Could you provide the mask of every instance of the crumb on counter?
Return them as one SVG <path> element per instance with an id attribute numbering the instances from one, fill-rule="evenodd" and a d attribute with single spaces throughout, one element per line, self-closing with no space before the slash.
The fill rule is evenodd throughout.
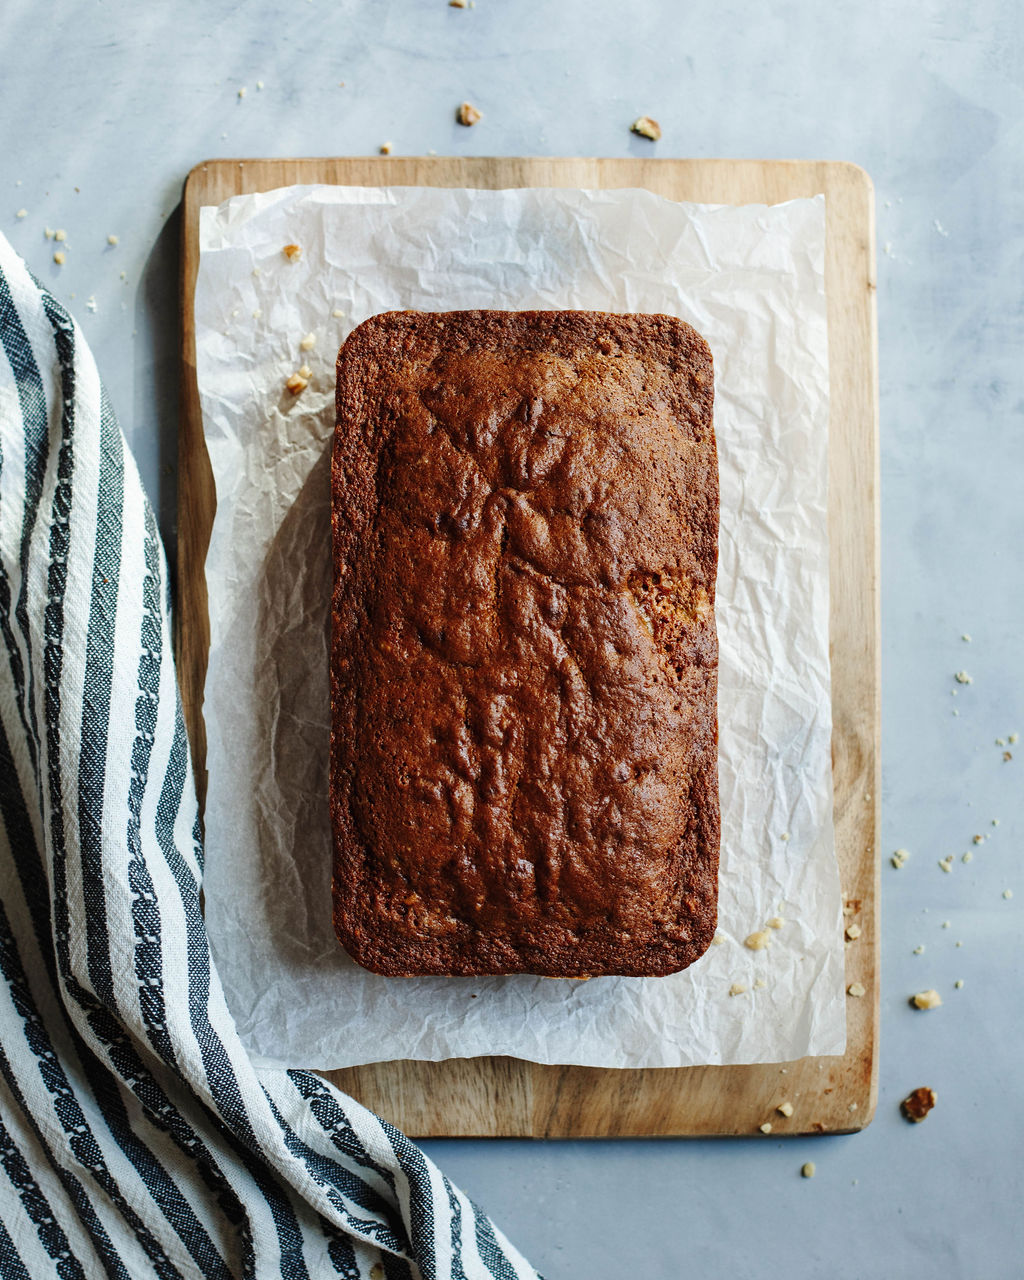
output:
<path id="1" fill-rule="evenodd" d="M 949 854 L 945 858 L 938 860 L 938 864 L 944 872 L 949 873 L 952 871 L 953 863 L 953 855 Z"/>
<path id="2" fill-rule="evenodd" d="M 237 96 L 239 100 L 243 99 L 246 95 L 247 90 L 244 86 L 237 89 Z"/>
<path id="3" fill-rule="evenodd" d="M 954 677 L 957 682 L 963 685 L 968 685 L 973 683 L 973 678 L 968 674 L 966 670 L 961 670 L 955 673 Z"/>
<path id="4" fill-rule="evenodd" d="M 1012 754 L 1008 749 L 1002 753 L 1003 762 L 1010 762 L 1013 758 Z"/>
<path id="5" fill-rule="evenodd" d="M 941 997 L 935 989 L 929 989 L 918 993 L 912 997 L 912 1004 L 919 1010 L 931 1010 L 940 1007 L 942 1003 Z"/>
<path id="6" fill-rule="evenodd" d="M 54 239 L 59 242 L 65 242 L 67 239 L 67 232 L 63 229 L 57 229 L 54 233 Z"/>
<path id="7" fill-rule="evenodd" d="M 900 1104 L 902 1112 L 907 1120 L 914 1123 L 921 1123 L 936 1104 L 936 1092 L 930 1088 L 922 1086 L 912 1091 Z"/>
<path id="8" fill-rule="evenodd" d="M 973 853 L 970 851 L 966 851 L 962 856 L 962 863 L 970 863 L 973 859 Z"/>
<path id="9" fill-rule="evenodd" d="M 1019 740 L 1020 736 L 1018 732 L 1013 732 L 1008 735 L 1008 742 L 1012 745 L 1016 744 Z"/>
<path id="10" fill-rule="evenodd" d="M 976 845 L 981 845 L 984 841 L 984 836 L 980 834 L 975 834 L 972 838 L 972 842 Z"/>
<path id="11" fill-rule="evenodd" d="M 972 638 L 970 634 L 965 632 L 961 637 L 962 641 L 970 643 Z"/>
<path id="12" fill-rule="evenodd" d="M 297 244 L 292 243 L 284 245 L 282 252 L 287 259 L 292 262 L 298 261 L 302 255 L 302 248 Z M 255 268 L 253 274 L 258 272 L 260 268 Z"/>
<path id="13" fill-rule="evenodd" d="M 920 944 L 914 948 L 912 954 L 916 955 L 920 955 L 924 953 L 925 949 L 924 945 Z"/>
<path id="14" fill-rule="evenodd" d="M 661 140 L 662 131 L 659 123 L 651 117 L 644 115 L 637 118 L 630 127 L 633 133 L 653 141 Z"/>
<path id="15" fill-rule="evenodd" d="M 477 108 L 467 101 L 463 101 L 456 110 L 456 119 L 459 124 L 466 127 L 470 127 L 479 122 L 482 117 L 482 113 Z"/>
<path id="16" fill-rule="evenodd" d="M 256 80 L 255 85 L 257 91 L 262 91 L 265 86 L 263 80 Z"/>
<path id="17" fill-rule="evenodd" d="M 393 143 L 390 141 L 386 141 L 381 143 L 378 149 L 380 155 L 391 155 L 393 150 Z"/>
<path id="18" fill-rule="evenodd" d="M 44 237 L 49 240 L 53 240 L 55 236 L 55 231 L 51 228 L 48 227 L 44 228 Z"/>
<path id="19" fill-rule="evenodd" d="M 951 920 L 944 920 L 941 924 L 942 929 L 947 929 L 951 927 Z"/>
<path id="20" fill-rule="evenodd" d="M 116 234 L 109 234 L 107 237 L 107 244 L 112 247 L 118 246 L 119 242 L 119 236 Z"/>
<path id="21" fill-rule="evenodd" d="M 894 868 L 899 869 L 903 867 L 910 855 L 909 851 L 904 848 L 899 848 L 892 854 L 891 861 Z"/>
<path id="22" fill-rule="evenodd" d="M 729 993 L 730 997 L 742 995 L 747 992 L 747 987 L 741 983 L 733 983 L 730 988 Z"/>
<path id="23" fill-rule="evenodd" d="M 780 838 L 783 842 L 788 842 L 791 837 L 789 831 L 785 831 L 781 833 Z"/>
<path id="24" fill-rule="evenodd" d="M 26 208 L 22 208 L 17 211 L 15 216 L 19 219 L 23 219 L 28 216 L 28 212 Z"/>
<path id="25" fill-rule="evenodd" d="M 788 1118 L 792 1116 L 794 1112 L 793 1103 L 787 1100 L 782 1102 L 776 1107 L 776 1111 L 780 1114 Z"/>
<path id="26" fill-rule="evenodd" d="M 97 312 L 97 302 L 95 296 L 91 295 L 87 300 L 86 306 L 89 311 L 93 313 Z"/>
<path id="27" fill-rule="evenodd" d="M 58 250 L 53 253 L 53 261 L 59 266 L 65 265 L 66 260 L 66 256 L 64 252 Z"/>
<path id="28" fill-rule="evenodd" d="M 448 0 L 449 6 L 454 8 L 461 9 L 467 8 L 468 0 Z"/>
<path id="29" fill-rule="evenodd" d="M 808 1179 L 813 1178 L 816 1172 L 816 1167 L 815 1163 L 810 1161 L 803 1164 L 801 1171 L 801 1176 Z"/>
<path id="30" fill-rule="evenodd" d="M 285 383 L 286 389 L 295 397 L 308 387 L 308 379 L 297 372 L 289 376 Z"/>
<path id="31" fill-rule="evenodd" d="M 866 988 L 859 982 L 854 982 L 849 985 L 847 989 L 848 996 L 855 998 L 863 998 L 866 994 Z"/>
<path id="32" fill-rule="evenodd" d="M 1009 888 L 1003 889 L 1002 897 L 1006 900 L 1012 899 L 1013 895 L 1013 890 Z"/>
<path id="33" fill-rule="evenodd" d="M 768 947 L 770 940 L 770 933 L 766 930 L 760 930 L 752 933 L 746 937 L 744 944 L 748 949 L 755 950 L 762 950 Z"/>
<path id="34" fill-rule="evenodd" d="M 963 989 L 964 983 L 964 979 L 959 979 L 954 982 L 955 989 L 959 990 Z"/>

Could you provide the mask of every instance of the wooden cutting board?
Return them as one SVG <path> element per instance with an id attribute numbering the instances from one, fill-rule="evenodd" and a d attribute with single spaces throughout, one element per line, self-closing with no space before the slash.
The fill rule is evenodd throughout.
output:
<path id="1" fill-rule="evenodd" d="M 179 457 L 178 604 L 176 623 L 178 667 L 200 794 L 205 794 L 205 736 L 201 708 L 209 638 L 204 565 L 216 499 L 203 437 L 195 370 L 194 291 L 199 259 L 198 210 L 235 195 L 300 183 L 499 188 L 527 186 L 645 188 L 670 199 L 714 203 L 773 203 L 825 193 L 827 212 L 826 272 L 831 390 L 830 433 L 831 636 L 833 691 L 833 764 L 836 844 L 845 901 L 862 934 L 846 951 L 847 983 L 861 983 L 867 994 L 847 1000 L 848 1047 L 844 1056 L 767 1065 L 631 1070 L 544 1066 L 509 1058 L 457 1059 L 439 1063 L 391 1062 L 325 1073 L 339 1086 L 413 1136 L 586 1136 L 750 1134 L 770 1119 L 773 1134 L 854 1131 L 868 1124 L 876 1105 L 879 1008 L 879 922 L 880 708 L 878 430 L 873 188 L 866 174 L 853 164 L 793 161 L 383 157 L 213 161 L 197 166 L 189 176 L 184 191 L 182 416 Z M 774 1110 L 783 1099 L 794 1103 L 788 1120 Z"/>

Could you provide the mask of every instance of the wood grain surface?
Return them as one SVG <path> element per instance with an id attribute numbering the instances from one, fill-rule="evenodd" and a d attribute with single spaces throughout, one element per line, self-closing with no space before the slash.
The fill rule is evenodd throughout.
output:
<path id="1" fill-rule="evenodd" d="M 179 449 L 178 593 L 175 636 L 179 675 L 200 795 L 205 796 L 205 735 L 202 710 L 209 635 L 204 564 L 215 508 L 213 480 L 203 437 L 195 369 L 194 293 L 198 262 L 198 209 L 235 195 L 299 183 L 499 188 L 527 186 L 645 188 L 670 199 L 732 204 L 777 202 L 825 193 L 827 213 L 826 275 L 831 392 L 830 425 L 831 648 L 833 687 L 833 765 L 836 843 L 845 902 L 863 932 L 846 950 L 847 984 L 861 983 L 867 994 L 847 1000 L 847 1050 L 843 1056 L 766 1065 L 630 1070 L 545 1066 L 508 1058 L 455 1059 L 439 1063 L 398 1061 L 324 1073 L 336 1084 L 413 1136 L 523 1136 L 546 1137 L 751 1134 L 770 1119 L 773 1138 L 789 1133 L 850 1132 L 868 1124 L 877 1099 L 879 988 L 880 645 L 879 640 L 879 470 L 873 190 L 865 172 L 848 163 L 799 161 L 373 157 L 210 161 L 193 169 L 184 191 L 182 416 Z M 774 1110 L 783 1099 L 794 1103 L 788 1120 Z"/>

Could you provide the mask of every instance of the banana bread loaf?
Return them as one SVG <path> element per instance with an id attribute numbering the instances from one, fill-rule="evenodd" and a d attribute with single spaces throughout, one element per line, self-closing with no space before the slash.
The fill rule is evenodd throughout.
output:
<path id="1" fill-rule="evenodd" d="M 719 843 L 717 752 L 717 642 L 714 613 L 719 505 L 711 354 L 705 341 L 686 323 L 661 315 L 470 311 L 380 314 L 355 329 L 338 356 L 337 425 L 332 462 L 331 812 L 334 837 L 333 915 L 338 938 L 358 963 L 383 975 L 532 973 L 552 976 L 661 975 L 687 967 L 703 953 L 715 932 Z"/>

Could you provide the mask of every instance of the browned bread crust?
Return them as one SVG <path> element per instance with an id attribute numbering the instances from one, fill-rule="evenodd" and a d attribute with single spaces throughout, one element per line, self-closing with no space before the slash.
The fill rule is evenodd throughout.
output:
<path id="1" fill-rule="evenodd" d="M 331 809 L 334 838 L 333 918 L 339 939 L 357 962 L 381 974 L 661 975 L 687 967 L 703 953 L 715 932 L 720 829 L 717 770 L 717 640 L 714 617 L 719 502 L 711 354 L 705 341 L 686 323 L 661 315 L 470 311 L 378 314 L 355 330 L 339 353 L 332 491 L 333 536 Z"/>

